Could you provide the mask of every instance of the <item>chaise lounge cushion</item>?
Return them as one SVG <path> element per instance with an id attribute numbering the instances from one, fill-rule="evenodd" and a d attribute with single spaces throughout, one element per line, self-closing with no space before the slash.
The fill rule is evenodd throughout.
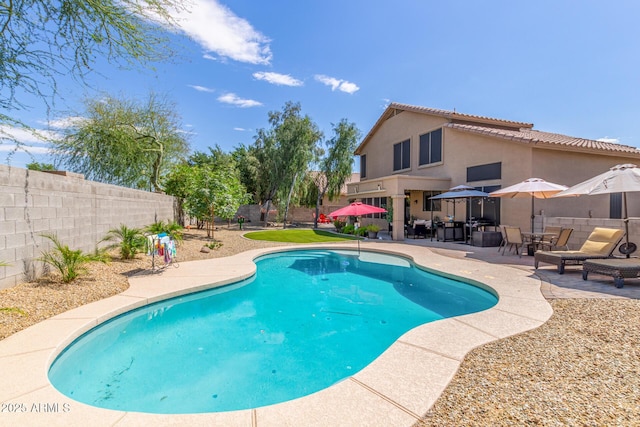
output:
<path id="1" fill-rule="evenodd" d="M 565 265 L 568 264 L 580 264 L 585 260 L 590 259 L 607 258 L 611 256 L 615 248 L 621 240 L 624 235 L 624 231 L 620 229 L 613 229 L 596 227 L 579 250 L 575 251 L 537 251 L 535 254 L 535 268 L 537 269 L 540 262 L 552 264 L 557 266 L 559 274 L 563 274 Z"/>
<path id="2" fill-rule="evenodd" d="M 610 255 L 620 241 L 623 236 L 624 230 L 603 228 L 596 227 L 582 246 L 580 252 L 596 254 Z"/>

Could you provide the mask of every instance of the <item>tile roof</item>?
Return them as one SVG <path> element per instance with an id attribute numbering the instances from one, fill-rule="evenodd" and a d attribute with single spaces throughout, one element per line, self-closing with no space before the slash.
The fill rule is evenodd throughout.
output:
<path id="1" fill-rule="evenodd" d="M 522 127 L 533 128 L 533 123 L 519 122 L 476 115 L 465 114 L 454 111 L 444 110 L 398 103 L 391 103 L 387 109 L 408 111 L 444 117 L 453 120 L 463 120 L 483 123 L 500 124 L 511 127 L 513 126 L 518 128 Z"/>
<path id="2" fill-rule="evenodd" d="M 533 124 L 460 113 L 458 112 L 404 104 L 394 102 L 389 105 L 356 149 L 355 154 L 359 154 L 361 150 L 384 122 L 390 118 L 404 111 L 408 111 L 422 114 L 438 116 L 448 119 L 450 121 L 444 126 L 466 132 L 480 134 L 514 141 L 570 151 L 587 151 L 613 154 L 636 155 L 640 156 L 640 149 L 634 147 L 608 142 L 580 138 L 554 133 L 533 130 Z"/>
<path id="3" fill-rule="evenodd" d="M 578 150 L 582 149 L 590 151 L 593 150 L 617 153 L 632 154 L 636 154 L 640 155 L 640 150 L 635 147 L 608 142 L 580 138 L 554 133 L 540 131 L 527 128 L 516 130 L 495 128 L 479 125 L 475 125 L 452 123 L 447 123 L 445 127 L 456 129 L 467 132 L 486 135 L 520 142 L 541 145 L 556 146 L 559 148 L 574 149 Z"/>

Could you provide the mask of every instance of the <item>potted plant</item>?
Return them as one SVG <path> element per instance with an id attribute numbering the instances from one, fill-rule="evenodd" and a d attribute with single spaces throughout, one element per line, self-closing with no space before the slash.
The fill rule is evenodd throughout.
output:
<path id="1" fill-rule="evenodd" d="M 366 227 L 369 239 L 377 239 L 377 235 L 380 230 L 380 227 L 375 224 L 371 224 Z"/>

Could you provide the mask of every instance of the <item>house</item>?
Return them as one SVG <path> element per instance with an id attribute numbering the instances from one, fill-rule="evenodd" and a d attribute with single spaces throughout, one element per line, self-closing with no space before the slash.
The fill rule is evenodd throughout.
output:
<path id="1" fill-rule="evenodd" d="M 531 198 L 502 199 L 491 198 L 472 201 L 469 210 L 466 202 L 442 200 L 436 203 L 429 198 L 459 185 L 467 185 L 482 191 L 489 192 L 535 177 L 551 182 L 570 186 L 603 172 L 616 165 L 626 163 L 640 164 L 640 150 L 634 147 L 534 130 L 533 124 L 397 103 L 392 103 L 385 110 L 355 151 L 360 158 L 360 181 L 348 184 L 347 198 L 393 208 L 393 238 L 401 241 L 404 237 L 404 225 L 412 219 L 442 219 L 451 218 L 457 221 L 466 221 L 470 211 L 472 217 L 491 223 L 519 226 L 524 230 L 529 229 L 531 218 Z M 622 218 L 621 195 L 614 194 L 566 199 L 535 199 L 535 219 L 540 225 L 543 217 Z M 630 198 L 629 203 L 629 216 L 640 216 L 640 201 Z"/>

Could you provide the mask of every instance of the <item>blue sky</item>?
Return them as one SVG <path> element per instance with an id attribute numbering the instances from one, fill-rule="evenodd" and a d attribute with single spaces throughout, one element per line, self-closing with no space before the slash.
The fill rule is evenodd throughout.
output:
<path id="1" fill-rule="evenodd" d="M 176 104 L 193 150 L 204 151 L 217 144 L 226 152 L 241 144 L 252 144 L 257 128 L 268 128 L 268 111 L 280 110 L 288 100 L 301 103 L 303 113 L 309 115 L 329 139 L 332 124 L 344 118 L 356 123 L 364 137 L 390 101 L 532 123 L 535 129 L 592 139 L 606 139 L 640 148 L 640 24 L 640 1 L 597 1 L 539 0 L 534 2 L 461 0 L 455 1 L 400 0 L 393 2 L 373 0 L 338 0 L 308 1 L 192 0 L 191 13 L 178 16 L 183 28 L 171 36 L 172 45 L 180 52 L 171 62 L 156 65 L 154 69 L 122 70 L 108 64 L 100 66 L 100 74 L 90 77 L 91 88 L 81 87 L 75 81 L 59 81 L 62 95 L 50 114 L 34 99 L 29 110 L 18 114 L 27 124 L 54 132 L 80 111 L 83 96 L 96 97 L 100 94 L 145 98 L 151 90 L 166 95 Z M 24 136 L 36 161 L 48 162 L 45 146 Z M 22 166 L 31 160 L 20 152 L 11 158 L 11 165 Z M 0 148 L 3 164 L 11 145 L 3 141 Z"/>

